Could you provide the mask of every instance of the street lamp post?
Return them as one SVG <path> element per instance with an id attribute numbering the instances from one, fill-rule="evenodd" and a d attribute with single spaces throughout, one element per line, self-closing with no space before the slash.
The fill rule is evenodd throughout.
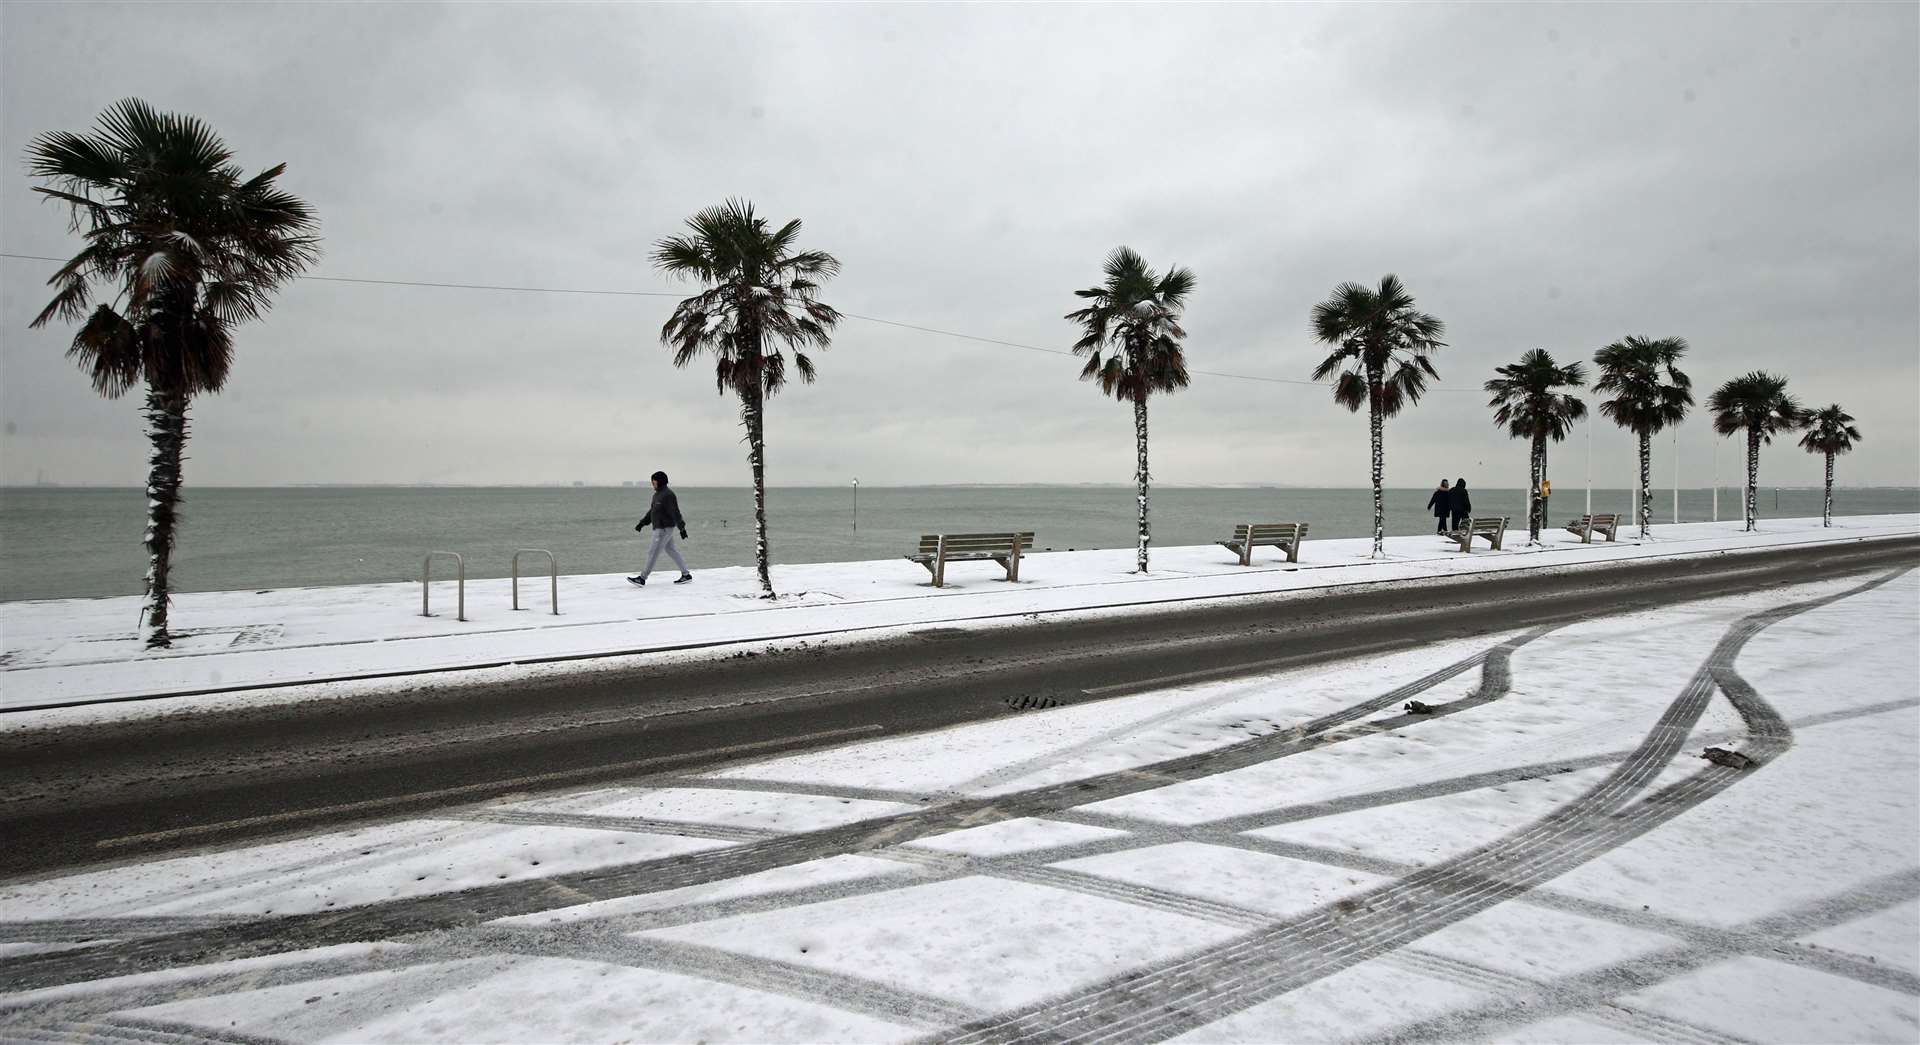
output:
<path id="1" fill-rule="evenodd" d="M 857 534 L 858 491 L 859 487 L 859 481 L 857 477 L 852 480 L 853 500 L 853 512 L 852 529 Z"/>
<path id="2" fill-rule="evenodd" d="M 1588 516 L 1592 516 L 1592 439 L 1593 415 L 1590 411 L 1587 416 L 1585 428 L 1586 446 L 1585 511 Z"/>
<path id="3" fill-rule="evenodd" d="M 1674 431 L 1674 445 L 1673 449 L 1674 467 L 1673 508 L 1673 523 L 1677 526 L 1680 522 L 1680 498 L 1679 494 L 1680 470 L 1678 429 L 1676 424 Z"/>
<path id="4" fill-rule="evenodd" d="M 1712 480 L 1713 484 L 1712 505 L 1712 520 L 1718 523 L 1718 489 L 1717 456 L 1719 441 L 1717 437 L 1711 444 L 1713 448 L 1712 459 Z"/>

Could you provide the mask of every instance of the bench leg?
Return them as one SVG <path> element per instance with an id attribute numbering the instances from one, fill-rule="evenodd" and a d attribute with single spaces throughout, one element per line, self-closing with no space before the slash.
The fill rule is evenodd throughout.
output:
<path id="1" fill-rule="evenodd" d="M 1297 563 L 1301 541 L 1297 538 L 1286 545 L 1287 557 L 1286 561 L 1290 563 Z"/>
<path id="2" fill-rule="evenodd" d="M 1016 584 L 1019 580 L 1019 573 L 1021 561 L 1021 550 L 1016 546 L 1011 553 L 1008 574 L 1008 581 Z"/>
<path id="3" fill-rule="evenodd" d="M 944 554 L 942 553 L 935 557 L 933 568 L 933 586 L 941 589 L 944 585 L 944 569 L 945 565 Z"/>

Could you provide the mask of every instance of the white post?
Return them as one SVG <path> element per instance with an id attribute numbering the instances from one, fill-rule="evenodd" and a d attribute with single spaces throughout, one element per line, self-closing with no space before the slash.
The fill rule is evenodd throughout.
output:
<path id="1" fill-rule="evenodd" d="M 1592 462 L 1592 436 L 1593 414 L 1590 410 L 1587 416 L 1586 435 L 1585 515 L 1592 516 L 1592 474 L 1591 470 Z"/>
<path id="2" fill-rule="evenodd" d="M 1712 482 L 1713 486 L 1712 493 L 1712 518 L 1714 522 L 1718 523 L 1718 494 L 1717 457 L 1718 441 L 1716 438 L 1712 444 Z"/>
<path id="3" fill-rule="evenodd" d="M 1674 457 L 1673 514 L 1673 522 L 1677 525 L 1680 521 L 1680 507 L 1679 494 L 1680 468 L 1678 442 L 1678 430 L 1676 424 L 1675 429 L 1673 453 Z"/>
<path id="4" fill-rule="evenodd" d="M 852 523 L 852 530 L 857 533 L 857 519 L 858 497 L 859 482 L 856 476 L 852 481 L 853 514 Z"/>

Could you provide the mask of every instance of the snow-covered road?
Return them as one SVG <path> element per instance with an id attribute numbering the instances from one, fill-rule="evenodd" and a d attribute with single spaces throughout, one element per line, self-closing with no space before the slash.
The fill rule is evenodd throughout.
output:
<path id="1" fill-rule="evenodd" d="M 1367 1041 L 1920 1041 L 1920 573 L 1898 571 L 1447 643 L 1255 678 L 1205 683 L 762 761 L 711 774 L 503 799 L 406 820 L 0 886 L 0 1036 L 9 1040 L 294 1041 L 1026 1040 Z M 1710 744 L 1754 755 L 1754 768 L 1724 768 L 1697 757 Z"/>

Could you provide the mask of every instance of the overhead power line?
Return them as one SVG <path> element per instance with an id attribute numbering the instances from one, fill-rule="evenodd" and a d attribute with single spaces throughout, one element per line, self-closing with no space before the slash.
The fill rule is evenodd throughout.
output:
<path id="1" fill-rule="evenodd" d="M 553 287 L 534 287 L 488 284 L 302 275 L 296 278 L 304 280 L 355 284 L 530 293 L 634 297 L 676 298 L 684 295 L 669 291 L 620 290 Z M 1075 355 L 1069 350 L 1038 346 L 843 311 L 841 315 L 847 318 L 995 346 L 1063 356 Z M 1227 379 L 1315 387 L 1330 387 L 1331 383 L 1268 376 L 1204 370 L 1190 370 L 1193 374 Z M 0 252 L 0 257 L 27 260 L 63 262 L 68 259 L 48 256 Z M 1474 392 L 1479 390 L 1434 386 L 1433 391 Z"/>

